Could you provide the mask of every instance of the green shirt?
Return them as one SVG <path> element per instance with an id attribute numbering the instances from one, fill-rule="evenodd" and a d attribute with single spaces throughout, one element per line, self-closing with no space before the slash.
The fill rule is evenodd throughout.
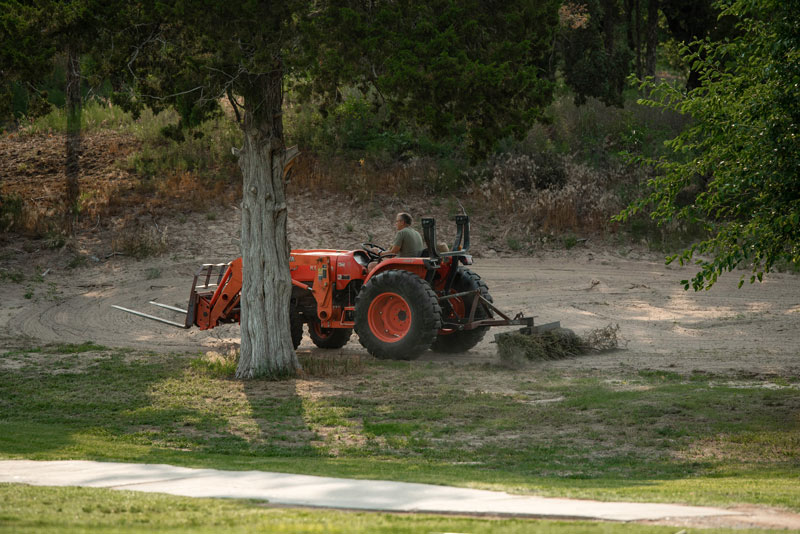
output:
<path id="1" fill-rule="evenodd" d="M 418 257 L 424 248 L 423 240 L 421 236 L 417 231 L 410 227 L 405 227 L 397 232 L 393 246 L 399 246 L 400 250 L 398 254 L 399 257 Z"/>

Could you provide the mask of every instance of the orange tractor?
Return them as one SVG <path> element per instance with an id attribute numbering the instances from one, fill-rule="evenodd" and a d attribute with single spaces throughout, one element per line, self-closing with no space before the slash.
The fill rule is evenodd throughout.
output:
<path id="1" fill-rule="evenodd" d="M 359 250 L 291 250 L 290 262 L 292 292 L 289 312 L 292 338 L 295 349 L 300 345 L 305 323 L 314 345 L 335 350 L 347 344 L 354 329 L 362 345 L 375 357 L 385 359 L 414 359 L 429 348 L 439 352 L 462 352 L 470 349 L 483 339 L 490 326 L 521 325 L 526 333 L 533 331 L 533 319 L 518 315 L 511 319 L 495 307 L 486 285 L 478 275 L 466 268 L 473 261 L 469 253 L 469 218 L 465 215 L 456 216 L 457 234 L 451 252 L 438 252 L 437 247 L 435 219 L 422 218 L 423 235 L 427 248 L 414 258 L 384 257 L 373 270 L 367 270 L 370 262 L 382 259 L 373 250 L 383 248 L 365 242 Z M 242 280 L 242 258 L 227 264 L 205 264 L 194 277 L 187 311 L 155 302 L 150 304 L 187 314 L 183 324 L 116 306 L 121 310 L 184 328 L 196 326 L 203 330 L 240 320 L 240 296 Z"/>

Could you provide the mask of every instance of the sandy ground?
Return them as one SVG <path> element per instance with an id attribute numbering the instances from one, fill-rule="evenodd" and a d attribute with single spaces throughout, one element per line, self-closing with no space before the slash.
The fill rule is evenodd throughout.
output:
<path id="1" fill-rule="evenodd" d="M 148 305 L 150 299 L 185 308 L 192 277 L 201 264 L 226 262 L 240 255 L 237 239 L 240 231 L 240 212 L 227 195 L 216 195 L 211 207 L 193 206 L 206 212 L 181 213 L 184 190 L 162 191 L 158 195 L 134 188 L 137 178 L 118 164 L 139 145 L 132 138 L 106 132 L 86 135 L 80 187 L 99 203 L 88 207 L 76 238 L 63 248 L 48 249 L 47 239 L 32 240 L 0 233 L 0 347 L 16 345 L 27 338 L 34 343 L 95 341 L 104 345 L 160 351 L 199 351 L 224 349 L 239 342 L 238 326 L 227 326 L 204 332 L 174 328 L 112 309 L 112 303 L 182 321 L 179 315 Z M 702 371 L 742 374 L 800 374 L 800 275 L 770 274 L 763 283 L 736 288 L 741 273 L 726 274 L 710 292 L 685 292 L 678 281 L 694 274 L 692 269 L 664 265 L 663 256 L 627 245 L 616 245 L 594 239 L 567 251 L 548 241 L 552 249 L 531 257 L 514 257 L 505 237 L 514 234 L 522 245 L 542 249 L 541 239 L 532 244 L 508 223 L 472 207 L 473 269 L 486 280 L 497 305 L 512 314 L 522 311 L 540 323 L 556 321 L 578 333 L 618 324 L 626 345 L 616 352 L 540 364 L 554 367 L 668 369 L 681 372 Z M 394 233 L 394 215 L 401 210 L 437 218 L 439 240 L 448 242 L 456 232 L 451 217 L 458 206 L 455 198 L 440 199 L 376 194 L 357 203 L 346 196 L 317 191 L 293 194 L 289 199 L 289 237 L 293 248 L 357 248 L 363 240 L 388 245 Z M 0 139 L 0 195 L 22 197 L 36 214 L 53 212 L 63 191 L 63 140 L 57 136 L 24 137 L 10 136 Z M 167 238 L 167 253 L 140 261 L 113 253 L 113 243 L 128 233 L 153 230 Z M 492 362 L 498 357 L 490 335 L 470 353 L 444 356 L 428 352 L 421 357 L 427 361 L 445 358 L 466 362 Z M 343 350 L 364 353 L 355 336 Z M 314 347 L 306 337 L 302 350 Z"/>
<path id="2" fill-rule="evenodd" d="M 684 291 L 678 281 L 693 274 L 689 268 L 667 266 L 654 254 L 634 259 L 612 252 L 582 247 L 525 258 L 509 257 L 479 244 L 473 269 L 486 280 L 496 303 L 504 311 L 535 316 L 537 324 L 557 321 L 580 334 L 617 323 L 626 345 L 619 351 L 541 364 L 554 367 L 662 369 L 680 372 L 698 371 L 743 374 L 800 375 L 800 276 L 773 273 L 762 282 L 737 288 L 739 273 L 727 274 L 710 292 Z M 233 218 L 215 222 L 200 214 L 168 223 L 169 251 L 161 256 L 140 261 L 117 255 L 105 257 L 102 238 L 92 235 L 79 239 L 75 248 L 89 259 L 83 267 L 64 269 L 66 251 L 25 251 L 12 241 L 2 249 L 5 271 L 46 272 L 39 282 L 16 283 L 7 279 L 0 283 L 0 344 L 28 338 L 41 342 L 81 342 L 89 340 L 105 345 L 160 351 L 200 351 L 225 349 L 238 343 L 239 326 L 225 326 L 210 331 L 184 330 L 143 319 L 111 308 L 112 303 L 180 321 L 180 315 L 147 304 L 150 299 L 185 308 L 193 275 L 201 264 L 228 261 L 239 254 L 236 238 L 239 221 L 232 207 Z M 348 233 L 335 228 L 320 230 L 315 211 L 328 209 L 297 197 L 290 221 L 289 234 L 294 248 L 322 246 L 353 248 L 367 235 L 358 226 Z M 429 352 L 420 357 L 424 360 L 448 359 L 466 362 L 491 362 L 498 358 L 492 335 L 487 335 L 485 340 L 469 353 L 445 356 Z M 391 236 L 391 217 L 371 218 L 376 242 L 388 242 Z M 339 207 L 342 220 L 360 221 L 356 208 Z M 364 352 L 355 335 L 343 351 Z M 306 336 L 300 349 L 314 347 Z"/>

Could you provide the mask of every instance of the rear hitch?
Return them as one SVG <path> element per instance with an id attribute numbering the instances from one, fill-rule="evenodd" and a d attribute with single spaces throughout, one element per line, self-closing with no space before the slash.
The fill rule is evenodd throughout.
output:
<path id="1" fill-rule="evenodd" d="M 442 326 L 447 329 L 460 330 L 470 330 L 481 327 L 506 326 L 522 326 L 520 333 L 531 334 L 535 332 L 542 332 L 560 327 L 560 322 L 548 323 L 544 325 L 534 326 L 534 317 L 525 317 L 523 313 L 519 312 L 512 318 L 505 314 L 481 294 L 480 289 L 451 294 L 438 297 L 439 302 L 451 299 L 473 296 L 471 308 L 466 318 L 460 318 L 456 321 L 446 321 Z M 475 315 L 479 305 L 483 307 L 490 318 L 476 320 Z M 492 318 L 492 312 L 496 313 L 500 318 Z"/>

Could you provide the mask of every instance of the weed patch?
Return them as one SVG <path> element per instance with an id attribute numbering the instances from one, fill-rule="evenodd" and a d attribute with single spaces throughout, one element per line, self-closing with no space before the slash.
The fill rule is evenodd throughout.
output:
<path id="1" fill-rule="evenodd" d="M 232 147 L 241 146 L 241 132 L 233 122 L 223 115 L 217 116 L 192 129 L 184 131 L 178 129 L 178 116 L 173 111 L 155 116 L 150 116 L 135 133 L 143 143 L 142 149 L 131 155 L 123 166 L 140 177 L 141 181 L 137 189 L 142 194 L 157 196 L 162 202 L 168 200 L 196 211 L 204 211 L 215 203 L 232 201 L 232 193 L 229 189 L 240 182 L 240 175 L 235 156 L 231 152 Z"/>
<path id="2" fill-rule="evenodd" d="M 86 266 L 88 262 L 87 256 L 80 254 L 75 254 L 69 261 L 66 266 L 69 270 L 75 269 Z"/>
<path id="3" fill-rule="evenodd" d="M 5 281 L 7 280 L 14 283 L 22 283 L 25 279 L 24 273 L 18 270 L 10 270 L 0 269 L 0 281 Z"/>
<path id="4" fill-rule="evenodd" d="M 160 255 L 168 248 L 167 227 L 161 229 L 155 226 L 147 226 L 140 223 L 134 223 L 133 225 L 123 228 L 115 233 L 112 239 L 112 250 L 119 253 L 139 259 Z"/>
<path id="5" fill-rule="evenodd" d="M 594 233 L 610 228 L 610 218 L 623 206 L 610 191 L 610 184 L 631 179 L 624 176 L 625 171 L 618 167 L 598 171 L 569 157 L 562 157 L 564 179 L 536 178 L 537 167 L 529 156 L 506 156 L 488 161 L 484 166 L 471 171 L 466 192 L 473 202 L 485 205 L 495 214 L 514 214 L 513 218 L 504 215 L 504 219 L 515 226 L 518 233 L 529 235 L 548 233 L 581 232 Z"/>
<path id="6" fill-rule="evenodd" d="M 81 131 L 85 133 L 107 130 L 116 130 L 128 128 L 135 122 L 131 115 L 120 108 L 99 100 L 91 100 L 83 104 L 81 112 Z M 66 133 L 67 123 L 66 109 L 62 107 L 54 107 L 50 113 L 24 123 L 20 129 L 21 135 L 31 136 Z"/>
<path id="7" fill-rule="evenodd" d="M 108 348 L 90 341 L 79 344 L 61 344 L 49 345 L 41 349 L 42 352 L 53 354 L 78 354 L 86 352 L 106 351 L 109 350 Z"/>
<path id="8" fill-rule="evenodd" d="M 4 197 L 0 196 L 0 231 L 7 232 L 11 230 L 22 226 L 24 205 L 22 198 L 18 195 L 9 195 Z"/>
<path id="9" fill-rule="evenodd" d="M 224 353 L 220 353 L 215 351 L 211 351 L 204 354 L 202 357 L 192 360 L 191 365 L 193 369 L 207 376 L 218 378 L 233 378 L 238 364 L 238 351 L 231 351 Z"/>
<path id="10" fill-rule="evenodd" d="M 351 376 L 361 374 L 365 368 L 365 364 L 362 357 L 357 354 L 348 354 L 344 353 L 336 354 L 331 354 L 331 351 L 323 351 L 321 352 L 313 351 L 308 353 L 298 352 L 298 358 L 302 367 L 302 371 L 301 376 L 307 378 L 315 377 L 316 378 L 346 376 Z"/>
<path id="11" fill-rule="evenodd" d="M 306 379 L 356 375 L 363 372 L 365 365 L 361 356 L 343 353 L 337 354 L 331 354 L 329 350 L 321 353 L 315 351 L 307 352 L 300 351 L 297 355 L 302 368 L 300 377 Z M 239 354 L 238 350 L 232 350 L 225 353 L 210 352 L 192 361 L 192 368 L 214 378 L 234 378 L 238 364 Z"/>

